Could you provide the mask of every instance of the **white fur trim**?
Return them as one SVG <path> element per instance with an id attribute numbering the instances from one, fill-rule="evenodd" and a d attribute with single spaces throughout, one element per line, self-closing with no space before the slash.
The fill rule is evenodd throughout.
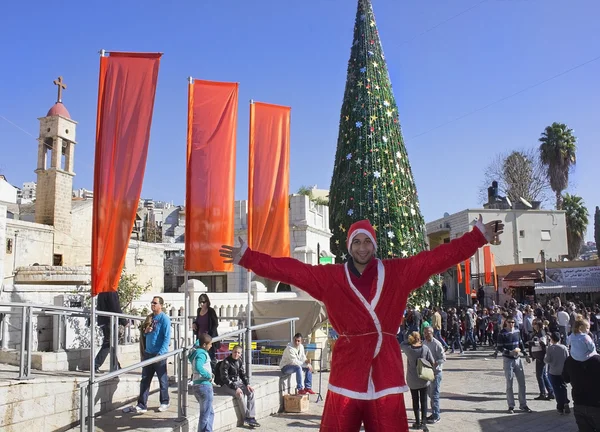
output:
<path id="1" fill-rule="evenodd" d="M 486 234 L 486 229 L 484 224 L 479 220 L 477 220 L 475 224 L 475 228 L 477 228 L 484 236 L 488 242 L 492 240 L 490 238 L 489 240 Z"/>
<path id="2" fill-rule="evenodd" d="M 362 233 L 366 235 L 372 242 L 375 248 L 375 252 L 377 249 L 377 243 L 375 238 L 373 238 L 372 234 L 367 230 L 361 228 L 359 229 L 354 230 L 348 239 L 347 246 L 348 251 L 350 252 L 350 246 L 355 236 Z"/>
<path id="3" fill-rule="evenodd" d="M 371 304 L 374 309 L 377 305 L 381 295 L 383 287 L 383 283 L 385 279 L 385 268 L 382 261 L 378 259 L 377 258 L 378 266 L 378 271 L 376 293 L 373 299 Z"/>
<path id="4" fill-rule="evenodd" d="M 393 387 L 377 391 L 358 392 L 350 390 L 340 387 L 329 384 L 328 389 L 333 392 L 352 399 L 365 400 L 373 400 L 377 399 L 393 394 L 398 394 L 406 392 L 409 390 L 408 386 Z"/>
<path id="5" fill-rule="evenodd" d="M 352 282 L 348 268 L 348 262 L 344 266 L 346 275 L 349 285 L 355 294 L 361 301 L 369 313 L 375 325 L 378 336 L 378 338 L 373 358 L 377 357 L 380 351 L 383 340 L 383 333 L 381 324 L 375 312 L 375 300 L 378 301 L 383 287 L 385 276 L 385 272 L 379 274 L 380 266 L 383 267 L 383 265 L 379 259 L 377 259 L 378 263 L 377 288 L 377 292 L 373 300 L 374 304 L 370 304 L 355 286 Z"/>
<path id="6" fill-rule="evenodd" d="M 234 264 L 239 264 L 242 258 L 245 254 L 248 248 L 248 244 L 247 243 L 243 243 L 239 254 L 233 257 Z"/>

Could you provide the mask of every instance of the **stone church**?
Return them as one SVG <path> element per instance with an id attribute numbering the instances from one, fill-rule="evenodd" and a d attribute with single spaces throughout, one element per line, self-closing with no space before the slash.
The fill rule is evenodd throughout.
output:
<path id="1" fill-rule="evenodd" d="M 38 156 L 35 171 L 37 178 L 36 200 L 32 203 L 21 204 L 0 201 L 0 282 L 5 294 L 18 289 L 18 285 L 33 285 L 47 282 L 59 285 L 90 284 L 92 212 L 93 199 L 73 198 L 73 179 L 75 175 L 76 134 L 77 124 L 62 101 L 62 90 L 67 87 L 60 78 L 54 82 L 58 87 L 58 99 L 44 117 L 39 118 Z M 129 246 L 125 267 L 127 272 L 137 274 L 141 284 L 152 283 L 152 291 L 159 292 L 163 290 L 164 280 L 164 246 L 132 240 Z M 26 294 L 13 297 L 11 301 L 30 300 Z M 37 297 L 36 302 L 53 301 Z M 1 298 L 7 300 L 6 295 Z"/>

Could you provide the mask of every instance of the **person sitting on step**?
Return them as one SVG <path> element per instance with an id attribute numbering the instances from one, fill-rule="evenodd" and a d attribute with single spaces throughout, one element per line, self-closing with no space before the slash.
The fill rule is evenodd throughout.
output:
<path id="1" fill-rule="evenodd" d="M 296 373 L 297 393 L 301 395 L 306 394 L 316 394 L 311 388 L 312 386 L 312 375 L 313 369 L 308 358 L 307 359 L 302 341 L 303 337 L 301 333 L 296 333 L 293 339 L 293 343 L 288 344 L 283 353 L 279 366 L 283 374 L 287 375 Z M 302 373 L 304 371 L 305 375 L 303 381 Z"/>

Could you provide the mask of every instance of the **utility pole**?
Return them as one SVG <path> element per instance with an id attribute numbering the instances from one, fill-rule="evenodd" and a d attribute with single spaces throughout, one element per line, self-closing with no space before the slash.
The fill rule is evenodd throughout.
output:
<path id="1" fill-rule="evenodd" d="M 546 275 L 547 271 L 547 264 L 545 252 L 546 251 L 542 250 L 540 252 L 541 258 L 543 265 L 544 269 L 543 276 L 543 282 L 546 283 L 547 281 Z"/>

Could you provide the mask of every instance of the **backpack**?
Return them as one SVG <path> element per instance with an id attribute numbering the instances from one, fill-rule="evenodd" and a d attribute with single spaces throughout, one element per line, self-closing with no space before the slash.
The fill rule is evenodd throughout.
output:
<path id="1" fill-rule="evenodd" d="M 221 378 L 221 370 L 224 360 L 221 360 L 215 364 L 213 371 L 214 373 L 214 384 L 218 385 L 220 386 L 224 384 Z"/>

